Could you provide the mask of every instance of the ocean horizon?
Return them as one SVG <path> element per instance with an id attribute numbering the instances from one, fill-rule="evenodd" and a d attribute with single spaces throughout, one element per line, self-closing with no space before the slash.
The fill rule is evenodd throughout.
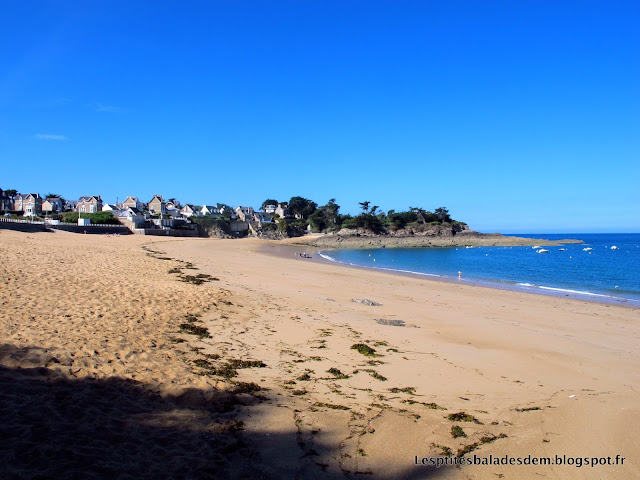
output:
<path id="1" fill-rule="evenodd" d="M 518 246 L 418 248 L 341 249 L 323 250 L 318 254 L 327 260 L 349 265 L 428 277 L 446 281 L 456 282 L 549 295 L 640 307 L 640 233 L 588 233 L 532 234 L 509 234 L 507 235 L 550 240 L 576 239 L 584 242 L 535 248 Z M 537 253 L 542 249 L 549 251 Z"/>

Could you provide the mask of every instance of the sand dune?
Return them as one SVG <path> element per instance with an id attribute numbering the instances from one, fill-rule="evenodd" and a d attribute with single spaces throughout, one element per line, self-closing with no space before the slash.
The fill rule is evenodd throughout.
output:
<path id="1" fill-rule="evenodd" d="M 34 234 L 0 231 L 2 267 L 0 375 L 3 436 L 12 440 L 0 449 L 0 459 L 17 479 L 37 474 L 72 477 L 261 478 L 416 478 L 629 478 L 640 475 L 637 459 L 640 446 L 628 430 L 640 420 L 638 399 L 639 371 L 637 309 L 436 282 L 323 264 L 295 257 L 279 244 L 254 240 L 154 239 L 136 237 L 97 237 L 60 233 Z M 448 454 L 472 456 L 625 456 L 623 466 L 473 466 L 437 469 L 416 464 L 414 459 Z M 351 301 L 365 298 L 382 305 L 371 306 Z"/>

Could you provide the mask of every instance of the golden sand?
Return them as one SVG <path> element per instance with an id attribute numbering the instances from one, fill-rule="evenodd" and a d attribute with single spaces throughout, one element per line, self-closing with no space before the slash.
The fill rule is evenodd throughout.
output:
<path id="1" fill-rule="evenodd" d="M 639 394 L 638 309 L 424 280 L 313 262 L 302 258 L 268 255 L 268 250 L 282 250 L 280 244 L 249 240 L 155 239 L 136 236 L 113 237 L 54 233 L 27 234 L 0 230 L 0 406 L 2 415 L 0 461 L 16 479 L 39 475 L 75 478 L 351 478 L 366 474 L 367 478 L 633 478 L 640 475 L 640 445 L 634 430 L 640 419 Z M 453 456 L 504 457 L 626 457 L 624 464 L 598 467 L 493 465 L 435 469 L 415 464 L 415 458 L 436 457 L 450 451 Z M 351 300 L 368 299 L 383 305 L 371 306 Z"/>

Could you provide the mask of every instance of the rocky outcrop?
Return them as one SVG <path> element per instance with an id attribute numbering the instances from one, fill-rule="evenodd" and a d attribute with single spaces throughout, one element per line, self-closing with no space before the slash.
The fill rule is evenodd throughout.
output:
<path id="1" fill-rule="evenodd" d="M 344 229 L 336 233 L 324 235 L 303 243 L 323 248 L 381 248 L 436 247 L 515 246 L 550 246 L 571 243 L 582 243 L 582 241 L 569 239 L 554 241 L 540 239 L 506 236 L 497 233 L 491 234 L 480 233 L 467 229 L 457 232 L 449 224 L 428 225 L 423 229 L 405 229 L 383 234 L 376 234 L 363 230 L 350 230 Z"/>

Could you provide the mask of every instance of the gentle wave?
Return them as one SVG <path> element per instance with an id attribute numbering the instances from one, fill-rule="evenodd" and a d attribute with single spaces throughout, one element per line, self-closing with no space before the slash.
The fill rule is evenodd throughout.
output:
<path id="1" fill-rule="evenodd" d="M 325 259 L 333 262 L 337 262 L 338 263 L 336 259 L 328 255 L 322 253 L 318 253 L 319 256 Z"/>
<path id="2" fill-rule="evenodd" d="M 327 260 L 335 263 L 339 263 L 345 265 L 368 268 L 378 270 L 383 270 L 387 271 L 396 272 L 407 273 L 416 275 L 436 277 L 442 277 L 442 275 L 413 271 L 409 270 L 395 269 L 383 267 L 371 266 L 367 266 L 359 264 L 339 261 L 332 257 L 321 252 L 317 252 L 319 256 Z"/>
<path id="3" fill-rule="evenodd" d="M 423 272 L 419 272 L 415 271 L 398 269 L 394 269 L 382 267 L 370 267 L 379 270 L 383 270 L 395 272 L 409 273 L 412 274 L 424 276 L 438 277 L 442 277 L 442 275 L 425 273 Z"/>
<path id="4" fill-rule="evenodd" d="M 598 294 L 591 292 L 566 289 L 551 287 L 541 286 L 536 287 L 542 289 L 546 290 L 555 291 L 566 293 L 568 293 L 582 295 L 595 296 L 602 297 L 615 298 L 614 296 L 608 295 Z"/>
<path id="5" fill-rule="evenodd" d="M 583 291 L 577 290 L 560 288 L 556 287 L 552 287 L 536 285 L 529 283 L 517 283 L 517 286 L 530 287 L 559 292 L 563 293 L 567 293 L 579 295 L 595 296 L 599 297 L 614 298 L 620 298 L 612 295 L 599 294 L 587 291 Z"/>

